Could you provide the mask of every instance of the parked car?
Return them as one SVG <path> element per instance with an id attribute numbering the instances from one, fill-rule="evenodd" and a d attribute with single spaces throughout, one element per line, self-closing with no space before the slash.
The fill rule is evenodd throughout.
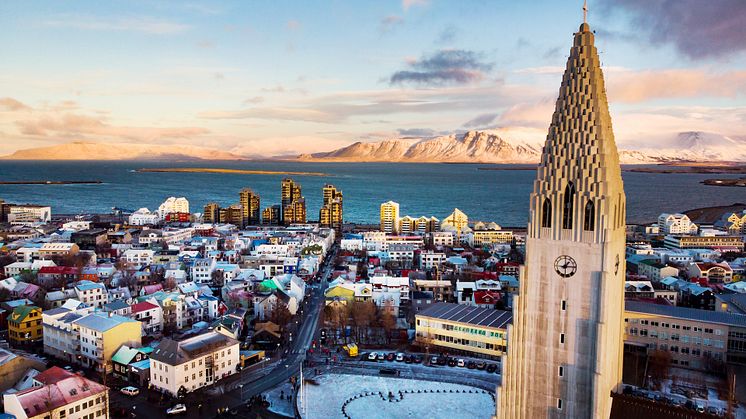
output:
<path id="1" fill-rule="evenodd" d="M 412 363 L 418 364 L 422 363 L 424 358 L 420 355 L 415 355 L 412 360 L 414 362 Z"/>
<path id="2" fill-rule="evenodd" d="M 465 367 L 465 363 L 464 359 L 458 359 L 457 362 L 457 366 L 460 367 Z"/>
<path id="3" fill-rule="evenodd" d="M 413 355 L 409 355 L 404 357 L 404 362 L 408 364 L 409 364 L 413 363 L 415 356 Z"/>
<path id="4" fill-rule="evenodd" d="M 438 358 L 437 363 L 437 364 L 441 366 L 445 366 L 447 363 L 447 358 L 442 356 Z"/>
<path id="5" fill-rule="evenodd" d="M 131 386 L 123 387 L 120 391 L 121 393 L 130 396 L 137 396 L 139 393 L 139 389 L 135 387 Z"/>
<path id="6" fill-rule="evenodd" d="M 382 375 L 397 375 L 397 370 L 390 368 L 381 368 L 378 372 Z"/>
<path id="7" fill-rule="evenodd" d="M 385 360 L 385 354 L 381 352 L 382 353 L 377 353 L 377 359 L 378 361 L 382 361 Z"/>
<path id="8" fill-rule="evenodd" d="M 491 364 L 491 363 L 486 366 L 486 371 L 490 373 L 494 373 L 497 369 L 497 367 L 495 364 Z"/>
<path id="9" fill-rule="evenodd" d="M 701 402 L 697 402 L 696 405 L 696 411 L 699 413 L 703 413 L 705 412 L 705 408 L 703 404 Z"/>
<path id="10" fill-rule="evenodd" d="M 405 355 L 402 353 L 397 353 L 396 356 L 395 360 L 398 362 L 403 362 L 404 360 Z"/>
<path id="11" fill-rule="evenodd" d="M 478 363 L 477 361 L 476 368 L 479 370 L 484 370 L 486 367 L 486 363 L 483 361 L 479 361 Z"/>
<path id="12" fill-rule="evenodd" d="M 438 356 L 431 356 L 429 364 L 432 366 L 437 365 L 438 363 Z"/>
<path id="13" fill-rule="evenodd" d="M 467 368 L 470 369 L 475 369 L 476 367 L 476 363 L 473 361 L 469 361 L 467 364 Z"/>
<path id="14" fill-rule="evenodd" d="M 720 411 L 717 407 L 713 406 L 709 406 L 707 409 L 707 413 L 713 415 L 720 415 Z"/>
<path id="15" fill-rule="evenodd" d="M 455 367 L 457 364 L 457 362 L 455 358 L 448 358 L 447 363 L 447 365 L 451 367 Z"/>
<path id="16" fill-rule="evenodd" d="M 187 409 L 185 405 L 183 404 L 178 404 L 166 410 L 166 414 L 169 415 L 177 415 L 186 413 Z"/>
<path id="17" fill-rule="evenodd" d="M 396 354 L 392 352 L 393 353 L 390 353 L 386 354 L 386 360 L 389 361 L 394 361 L 395 357 L 396 359 Z"/>
<path id="18" fill-rule="evenodd" d="M 368 360 L 371 361 L 376 361 L 377 357 L 377 353 L 375 352 L 371 352 L 368 356 Z"/>

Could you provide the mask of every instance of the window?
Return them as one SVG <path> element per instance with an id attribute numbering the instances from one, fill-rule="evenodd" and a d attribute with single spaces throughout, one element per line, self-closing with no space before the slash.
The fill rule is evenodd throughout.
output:
<path id="1" fill-rule="evenodd" d="M 572 229 L 573 225 L 573 215 L 574 205 L 575 189 L 574 185 L 571 181 L 565 188 L 565 192 L 563 198 L 563 208 L 562 229 Z"/>
<path id="2" fill-rule="evenodd" d="M 551 227 L 552 211 L 552 207 L 551 202 L 549 198 L 545 198 L 542 205 L 541 220 L 541 227 Z"/>
<path id="3" fill-rule="evenodd" d="M 584 231 L 593 231 L 595 227 L 595 207 L 593 201 L 588 201 L 585 207 L 584 214 Z"/>
<path id="4" fill-rule="evenodd" d="M 565 300 L 562 300 L 561 303 L 561 310 L 564 311 L 566 310 L 567 305 Z"/>
<path id="5" fill-rule="evenodd" d="M 564 371 L 563 366 L 559 366 L 558 371 L 558 373 L 559 377 L 563 377 L 564 373 Z"/>
<path id="6" fill-rule="evenodd" d="M 565 335 L 566 334 L 562 333 L 560 335 L 560 343 L 563 344 L 564 344 L 565 340 Z"/>
<path id="7" fill-rule="evenodd" d="M 562 408 L 562 399 L 557 399 L 557 409 L 561 410 Z"/>

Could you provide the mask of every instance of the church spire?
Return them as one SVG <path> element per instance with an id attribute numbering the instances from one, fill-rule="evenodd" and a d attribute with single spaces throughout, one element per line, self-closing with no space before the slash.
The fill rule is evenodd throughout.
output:
<path id="1" fill-rule="evenodd" d="M 588 11 L 587 0 L 584 0 L 583 9 L 582 7 L 583 13 L 583 23 L 587 24 L 587 15 Z"/>

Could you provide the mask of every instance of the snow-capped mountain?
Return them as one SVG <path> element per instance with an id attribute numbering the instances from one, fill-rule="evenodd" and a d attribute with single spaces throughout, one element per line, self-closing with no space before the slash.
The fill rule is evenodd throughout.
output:
<path id="1" fill-rule="evenodd" d="M 22 160 L 95 160 L 99 161 L 122 160 L 237 160 L 245 158 L 244 157 L 224 151 L 202 147 L 186 146 L 149 145 L 145 144 L 112 143 L 79 142 L 72 142 L 63 144 L 19 150 L 10 155 L 1 157 L 1 159 Z"/>
<path id="2" fill-rule="evenodd" d="M 484 131 L 470 131 L 463 134 L 457 134 L 421 139 L 395 139 L 372 143 L 362 143 L 358 142 L 346 147 L 326 153 L 317 153 L 299 156 L 301 160 L 331 161 L 384 162 L 470 162 L 493 163 L 533 163 L 539 160 L 541 153 L 541 144 L 537 142 L 530 142 L 518 140 L 507 141 L 496 133 Z"/>
<path id="3" fill-rule="evenodd" d="M 357 142 L 349 146 L 329 152 L 300 155 L 299 159 L 309 161 L 386 162 L 455 162 L 500 163 L 537 163 L 540 159 L 544 138 L 536 132 L 522 131 L 514 129 L 498 129 L 485 131 L 471 131 L 461 134 L 415 139 L 392 139 L 370 143 Z M 729 137 L 714 133 L 694 132 L 681 132 L 656 142 L 647 142 L 645 147 L 630 147 L 620 144 L 619 156 L 621 164 L 646 164 L 690 161 L 699 162 L 731 161 L 746 162 L 746 137 Z"/>

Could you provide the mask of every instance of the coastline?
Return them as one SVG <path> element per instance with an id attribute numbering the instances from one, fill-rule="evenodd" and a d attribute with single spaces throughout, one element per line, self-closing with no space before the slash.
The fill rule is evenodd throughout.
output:
<path id="1" fill-rule="evenodd" d="M 322 177 L 331 176 L 330 174 L 319 172 L 307 172 L 285 171 L 248 170 L 238 169 L 210 168 L 185 168 L 144 168 L 136 169 L 135 172 L 142 173 L 163 173 L 167 172 L 182 173 L 200 173 L 223 174 L 236 174 L 259 175 L 277 175 L 300 176 L 317 176 Z"/>

